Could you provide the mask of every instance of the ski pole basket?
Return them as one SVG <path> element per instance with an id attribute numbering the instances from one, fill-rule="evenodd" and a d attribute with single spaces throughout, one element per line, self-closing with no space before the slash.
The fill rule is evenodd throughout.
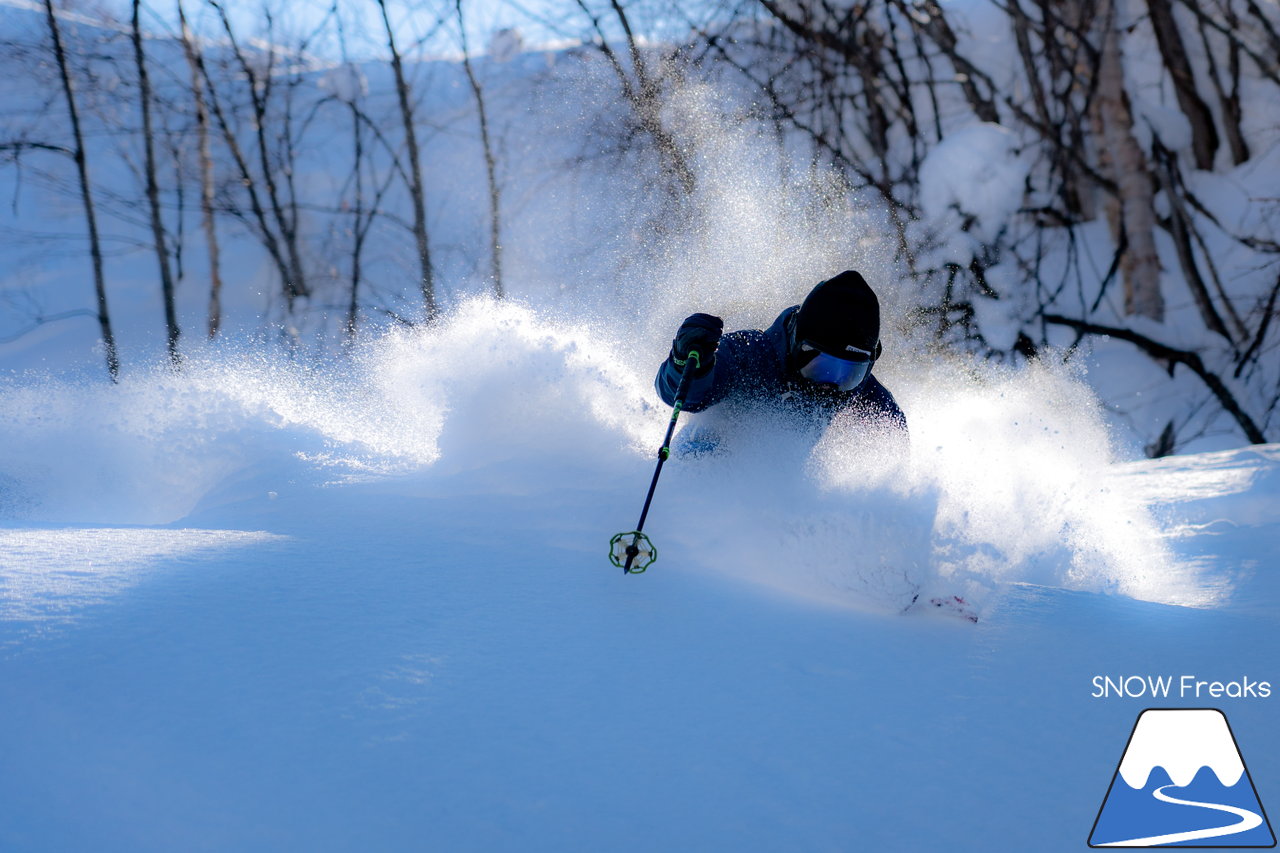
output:
<path id="1" fill-rule="evenodd" d="M 657 551 L 647 535 L 637 530 L 615 534 L 610 541 L 610 559 L 613 565 L 630 573 L 642 573 L 657 560 Z"/>

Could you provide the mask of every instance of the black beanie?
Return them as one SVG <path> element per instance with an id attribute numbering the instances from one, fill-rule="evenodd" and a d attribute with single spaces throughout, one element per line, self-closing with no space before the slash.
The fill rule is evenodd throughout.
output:
<path id="1" fill-rule="evenodd" d="M 838 354 L 850 345 L 866 351 L 875 351 L 879 338 L 879 305 L 876 295 L 858 272 L 849 270 L 818 284 L 805 299 L 797 314 L 795 336 L 797 342 L 808 341 L 824 351 Z"/>

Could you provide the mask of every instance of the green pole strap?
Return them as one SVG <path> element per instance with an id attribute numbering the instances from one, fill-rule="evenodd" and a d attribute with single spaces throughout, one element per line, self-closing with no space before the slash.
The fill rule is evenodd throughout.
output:
<path id="1" fill-rule="evenodd" d="M 700 354 L 696 351 L 691 351 L 687 359 L 681 360 L 672 353 L 672 360 L 675 365 L 682 368 L 692 359 L 695 363 L 695 368 L 700 370 Z"/>

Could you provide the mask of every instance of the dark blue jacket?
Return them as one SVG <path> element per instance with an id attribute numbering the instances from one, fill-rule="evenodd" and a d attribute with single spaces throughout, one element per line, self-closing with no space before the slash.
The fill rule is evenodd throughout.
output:
<path id="1" fill-rule="evenodd" d="M 868 417 L 888 420 L 906 431 L 905 417 L 890 392 L 870 373 L 859 386 L 848 392 L 840 392 L 788 375 L 786 364 L 789 337 L 786 324 L 800 306 L 794 306 L 783 311 L 768 330 L 742 330 L 725 334 L 717 350 L 714 367 L 708 375 L 691 380 L 684 407 L 687 412 L 698 412 L 726 400 L 755 401 L 781 403 L 800 412 L 833 415 L 839 411 L 851 410 Z M 669 357 L 659 369 L 655 381 L 657 391 L 667 405 L 673 405 L 681 373 Z"/>

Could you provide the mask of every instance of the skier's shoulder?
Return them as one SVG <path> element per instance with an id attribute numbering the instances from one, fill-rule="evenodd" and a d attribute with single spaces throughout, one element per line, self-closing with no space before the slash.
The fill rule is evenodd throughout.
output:
<path id="1" fill-rule="evenodd" d="M 883 402 L 897 409 L 896 401 L 892 394 L 879 380 L 874 374 L 869 374 L 859 390 L 858 398 L 869 401 Z"/>
<path id="2" fill-rule="evenodd" d="M 742 357 L 751 361 L 758 367 L 769 367 L 779 371 L 785 361 L 788 344 L 787 320 L 799 307 L 793 306 L 786 309 L 765 329 L 746 329 L 730 333 L 726 338 Z"/>
<path id="3" fill-rule="evenodd" d="M 793 305 L 783 310 L 764 333 L 772 344 L 778 349 L 779 355 L 785 355 L 790 343 L 790 336 L 788 330 L 788 323 L 790 319 L 799 309 L 800 305 Z"/>
<path id="4" fill-rule="evenodd" d="M 719 354 L 730 353 L 731 357 L 743 360 L 757 359 L 767 350 L 772 350 L 767 333 L 758 329 L 743 329 L 727 333 L 721 340 Z"/>
<path id="5" fill-rule="evenodd" d="M 744 329 L 727 333 L 721 343 L 721 347 L 746 366 L 758 369 L 766 368 L 779 369 L 783 363 L 787 346 L 786 319 L 798 309 L 797 305 L 784 310 L 767 329 Z"/>

